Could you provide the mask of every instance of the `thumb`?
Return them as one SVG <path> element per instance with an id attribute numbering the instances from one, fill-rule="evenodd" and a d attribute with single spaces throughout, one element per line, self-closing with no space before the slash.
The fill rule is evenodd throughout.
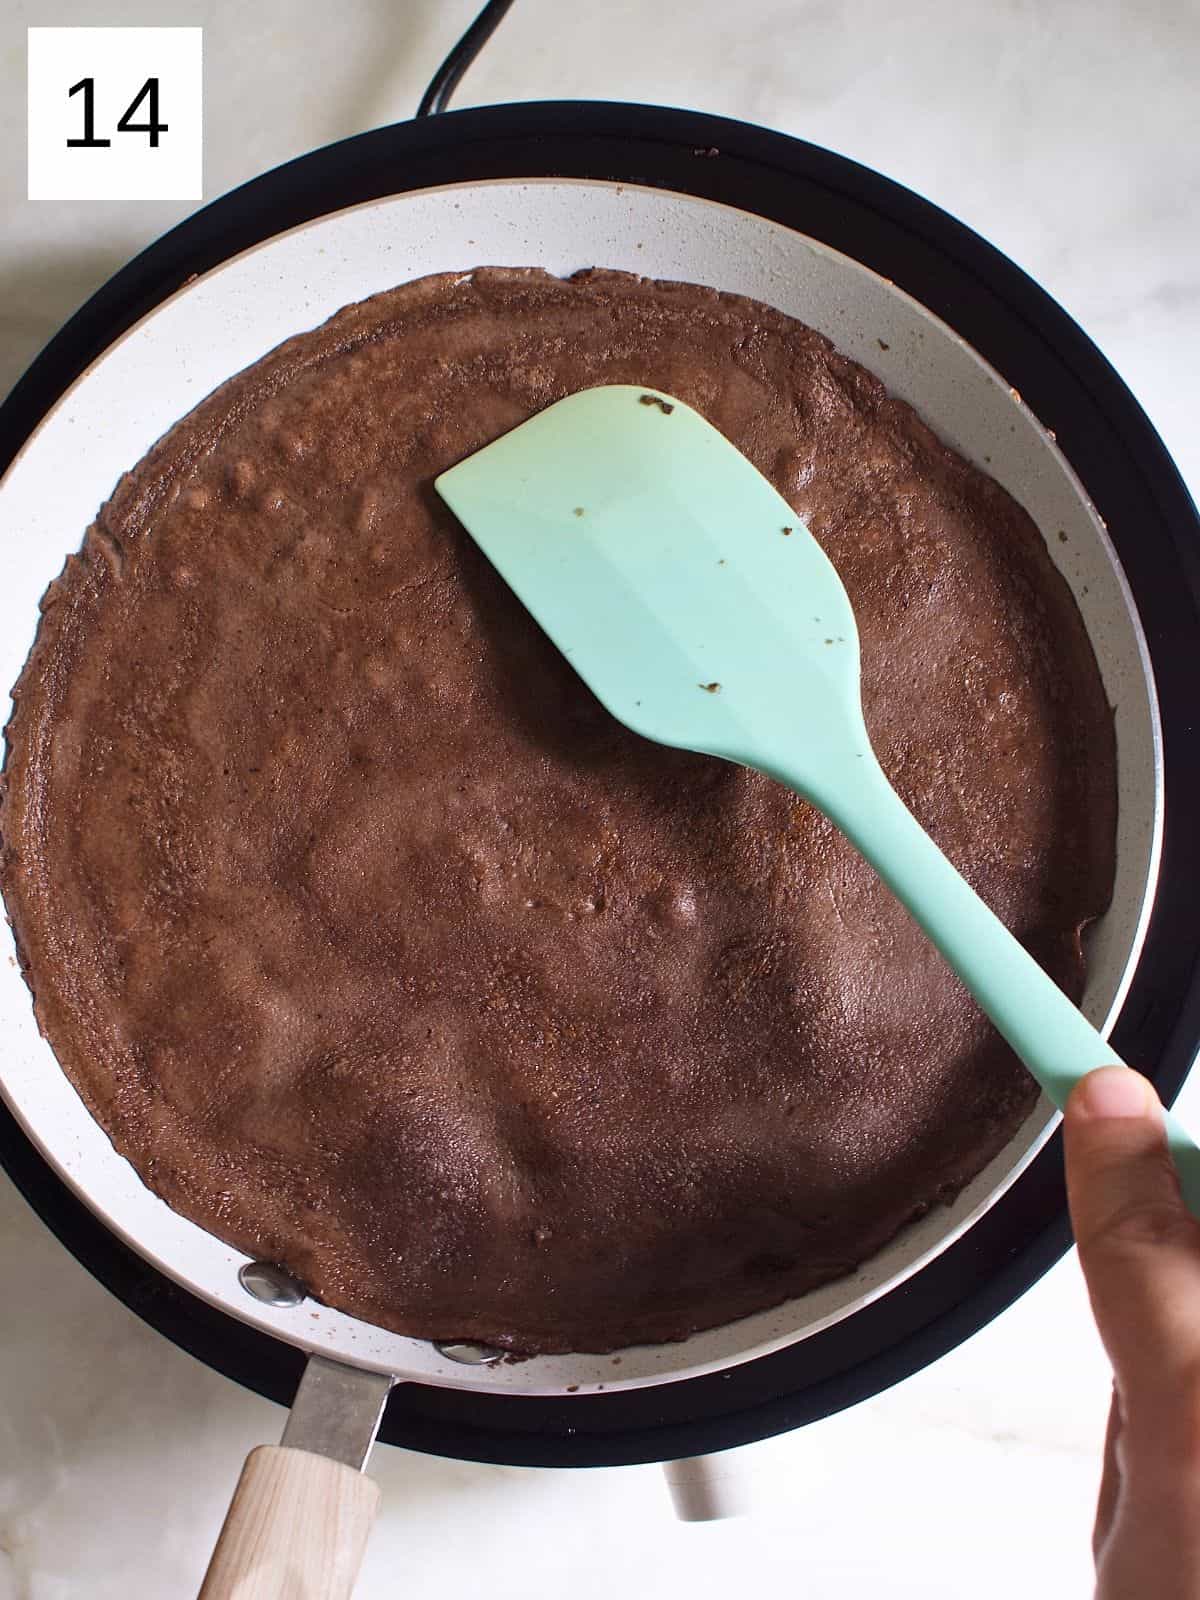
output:
<path id="1" fill-rule="evenodd" d="M 1161 1105 L 1150 1081 L 1125 1067 L 1111 1066 L 1091 1073 L 1076 1086 L 1066 1106 L 1064 1126 L 1068 1191 L 1073 1226 L 1093 1310 L 1123 1396 L 1155 1410 L 1178 1402 L 1180 1379 L 1194 1372 L 1200 1356 L 1200 1227 L 1184 1205 L 1167 1145 Z"/>

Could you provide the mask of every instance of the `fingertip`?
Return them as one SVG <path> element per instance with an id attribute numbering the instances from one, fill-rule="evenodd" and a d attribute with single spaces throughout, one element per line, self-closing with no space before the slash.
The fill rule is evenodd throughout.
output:
<path id="1" fill-rule="evenodd" d="M 1064 1131 L 1067 1186 L 1072 1222 L 1096 1320 L 1124 1391 L 1153 1398 L 1155 1406 L 1171 1396 L 1181 1360 L 1200 1356 L 1197 1331 L 1200 1327 L 1200 1233 L 1183 1204 L 1166 1137 L 1166 1124 L 1156 1092 L 1145 1077 L 1120 1065 L 1097 1069 L 1077 1083 L 1067 1103 Z"/>
<path id="2" fill-rule="evenodd" d="M 1161 1118 L 1162 1108 L 1154 1087 L 1143 1075 L 1127 1067 L 1113 1064 L 1096 1069 L 1080 1080 L 1071 1093 L 1066 1108 L 1066 1116 L 1073 1121 L 1094 1122 L 1103 1120 Z"/>

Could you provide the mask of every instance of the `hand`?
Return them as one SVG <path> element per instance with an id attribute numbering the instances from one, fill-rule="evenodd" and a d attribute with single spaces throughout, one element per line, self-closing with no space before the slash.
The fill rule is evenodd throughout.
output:
<path id="1" fill-rule="evenodd" d="M 1094 1538 L 1098 1600 L 1200 1600 L 1200 1224 L 1185 1210 L 1165 1140 L 1160 1102 L 1148 1080 L 1122 1067 L 1106 1067 L 1090 1074 L 1074 1090 L 1064 1115 L 1067 1175 L 1073 1225 L 1094 1314 L 1114 1371 L 1114 1386 Z"/>

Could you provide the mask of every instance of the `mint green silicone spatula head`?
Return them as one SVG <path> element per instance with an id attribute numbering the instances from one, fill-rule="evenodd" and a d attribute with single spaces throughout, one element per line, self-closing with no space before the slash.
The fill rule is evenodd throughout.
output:
<path id="1" fill-rule="evenodd" d="M 612 715 L 644 737 L 755 767 L 812 801 L 846 834 L 903 902 L 1054 1102 L 1061 1107 L 1078 1077 L 1119 1057 L 949 863 L 891 787 L 871 748 L 860 705 L 858 633 L 848 596 L 832 564 L 783 498 L 738 450 L 692 408 L 668 395 L 631 386 L 603 386 L 570 395 L 442 475 L 436 489 L 521 600 Z M 1169 1135 L 1190 1206 L 1200 1214 L 1200 1151 L 1170 1116 Z"/>

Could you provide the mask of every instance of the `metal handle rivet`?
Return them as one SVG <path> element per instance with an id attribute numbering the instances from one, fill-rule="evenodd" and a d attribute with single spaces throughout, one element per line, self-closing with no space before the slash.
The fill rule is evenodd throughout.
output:
<path id="1" fill-rule="evenodd" d="M 300 1283 L 283 1269 L 271 1263 L 259 1261 L 253 1261 L 244 1264 L 238 1271 L 239 1282 L 246 1292 L 261 1303 L 277 1307 L 288 1307 L 300 1304 L 306 1297 L 306 1290 Z"/>
<path id="2" fill-rule="evenodd" d="M 504 1352 L 489 1346 L 466 1342 L 435 1342 L 435 1347 L 442 1356 L 449 1360 L 463 1365 L 482 1366 L 494 1364 L 502 1360 Z"/>

